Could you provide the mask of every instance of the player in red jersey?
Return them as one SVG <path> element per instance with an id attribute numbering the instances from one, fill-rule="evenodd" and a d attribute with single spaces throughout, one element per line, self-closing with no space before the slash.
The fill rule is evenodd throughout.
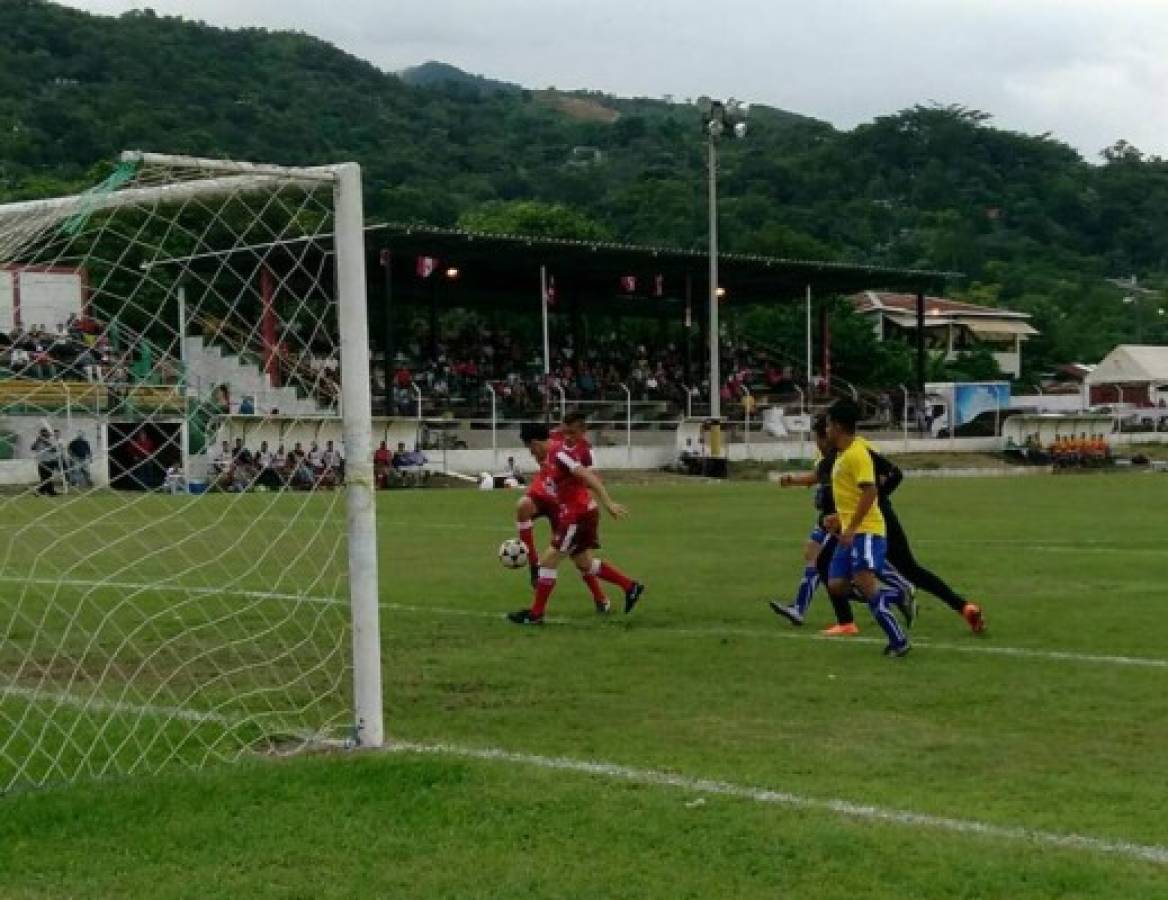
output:
<path id="1" fill-rule="evenodd" d="M 578 570 L 619 586 L 625 592 L 625 614 L 632 612 L 645 590 L 644 585 L 628 577 L 613 566 L 593 556 L 593 551 L 599 548 L 599 511 L 594 494 L 614 518 L 624 518 L 628 510 L 613 501 L 593 468 L 590 449 L 584 440 L 586 420 L 583 414 L 573 412 L 564 417 L 561 440 L 548 445 L 551 476 L 559 506 L 557 523 L 551 545 L 540 559 L 540 567 L 532 606 L 509 614 L 508 619 L 517 624 L 542 624 L 549 598 L 556 584 L 558 566 L 565 557 L 571 558 Z"/>
<path id="2" fill-rule="evenodd" d="M 555 474 L 555 461 L 548 451 L 550 443 L 560 444 L 562 437 L 557 431 L 550 434 L 546 425 L 525 422 L 521 427 L 521 439 L 541 467 L 531 484 L 516 506 L 516 520 L 519 539 L 526 547 L 530 564 L 532 588 L 536 587 L 538 579 L 539 559 L 534 540 L 534 520 L 542 517 L 548 519 L 553 535 L 557 529 L 559 517 L 559 503 L 556 495 Z M 599 578 L 588 571 L 581 571 L 582 576 L 598 613 L 608 613 L 609 603 Z M 583 446 L 590 452 L 588 442 L 583 440 Z"/>

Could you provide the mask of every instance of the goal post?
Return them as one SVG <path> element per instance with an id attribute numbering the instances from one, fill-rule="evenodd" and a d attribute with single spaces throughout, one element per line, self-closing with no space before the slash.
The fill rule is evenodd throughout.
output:
<path id="1" fill-rule="evenodd" d="M 336 169 L 336 238 L 342 378 L 342 405 L 346 446 L 350 459 L 347 483 L 348 564 L 352 618 L 352 643 L 356 737 L 361 746 L 380 747 L 384 741 L 382 690 L 381 684 L 378 573 L 376 533 L 376 500 L 373 463 L 371 385 L 370 381 L 363 210 L 360 167 L 356 164 L 346 164 Z"/>
<path id="2" fill-rule="evenodd" d="M 298 168 L 129 151 L 105 181 L 80 195 L 0 204 L 0 270 L 85 272 L 83 296 L 40 307 L 65 321 L 21 321 L 0 339 L 0 791 L 93 776 L 131 774 L 335 744 L 377 747 L 384 742 L 380 653 L 378 567 L 361 169 L 354 163 Z"/>

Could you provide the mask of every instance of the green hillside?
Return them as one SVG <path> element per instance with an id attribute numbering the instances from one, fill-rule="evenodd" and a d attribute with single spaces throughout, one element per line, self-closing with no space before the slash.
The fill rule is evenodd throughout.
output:
<path id="1" fill-rule="evenodd" d="M 703 144 L 692 104 L 517 88 L 428 63 L 399 78 L 305 34 L 223 29 L 140 11 L 115 18 L 93 16 L 38 0 L 5 0 L 0 7 L 6 50 L 0 57 L 0 195 L 25 198 L 92 181 L 96 167 L 126 147 L 293 163 L 355 158 L 365 166 L 369 217 L 443 224 L 514 222 L 513 203 L 532 201 L 569 207 L 534 219 L 544 231 L 690 246 L 702 244 L 705 233 Z M 996 129 L 984 113 L 956 107 L 917 106 L 846 131 L 784 111 L 756 107 L 747 141 L 726 146 L 722 185 L 725 249 L 956 269 L 970 274 L 958 294 L 1033 312 L 1043 335 L 1029 346 L 1029 363 L 1037 370 L 1069 359 L 1095 360 L 1120 340 L 1168 341 L 1168 317 L 1158 317 L 1155 300 L 1138 316 L 1106 278 L 1136 274 L 1150 286 L 1168 284 L 1168 163 L 1120 142 L 1091 163 L 1049 136 L 1030 136 Z"/>

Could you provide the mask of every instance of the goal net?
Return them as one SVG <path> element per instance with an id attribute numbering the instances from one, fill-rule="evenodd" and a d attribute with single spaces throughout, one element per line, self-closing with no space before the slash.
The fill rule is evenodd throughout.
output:
<path id="1" fill-rule="evenodd" d="M 80 778 L 155 772 L 166 766 L 196 767 L 258 753 L 286 753 L 331 742 L 378 744 L 382 741 L 365 281 L 359 168 L 354 165 L 297 169 L 127 153 L 103 183 L 76 196 L 0 205 L 0 792 Z"/>

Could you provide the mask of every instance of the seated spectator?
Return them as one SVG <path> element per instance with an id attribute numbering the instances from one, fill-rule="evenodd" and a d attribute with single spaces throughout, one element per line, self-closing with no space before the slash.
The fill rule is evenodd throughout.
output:
<path id="1" fill-rule="evenodd" d="M 430 475 L 423 469 L 428 460 L 420 450 L 406 451 L 404 443 L 399 443 L 397 451 L 393 457 L 392 464 L 397 482 L 403 484 L 418 484 Z"/>
<path id="2" fill-rule="evenodd" d="M 385 440 L 382 440 L 373 457 L 375 483 L 378 488 L 383 489 L 387 488 L 390 475 L 391 463 L 392 457 Z"/>
<path id="3" fill-rule="evenodd" d="M 252 455 L 248 449 L 244 446 L 242 437 L 237 437 L 232 452 L 232 460 L 235 465 L 251 465 L 253 462 Z"/>
<path id="4" fill-rule="evenodd" d="M 85 380 L 90 383 L 96 383 L 101 381 L 101 372 L 99 362 L 99 357 L 92 348 L 87 347 L 76 357 L 75 365 Z"/>
<path id="5" fill-rule="evenodd" d="M 517 484 L 522 485 L 526 483 L 524 476 L 519 470 L 514 456 L 508 456 L 506 465 L 504 469 L 504 474 L 505 478 L 514 480 Z"/>
<path id="6" fill-rule="evenodd" d="M 693 439 L 687 437 L 686 442 L 679 456 L 680 469 L 690 475 L 701 475 L 704 471 L 704 444 L 695 447 Z"/>
<path id="7" fill-rule="evenodd" d="M 343 459 L 340 453 L 334 446 L 334 441 L 328 440 L 322 455 L 322 465 L 318 479 L 319 485 L 327 487 L 335 487 L 343 481 Z"/>
<path id="8" fill-rule="evenodd" d="M 173 494 L 185 493 L 187 489 L 185 476 L 181 467 L 177 464 L 173 464 L 166 469 L 163 488 L 166 493 Z"/>
<path id="9" fill-rule="evenodd" d="M 267 441 L 262 441 L 259 449 L 254 456 L 254 463 L 258 471 L 257 478 L 257 484 L 271 490 L 278 490 L 282 484 L 282 480 L 277 464 L 280 458 L 277 454 L 272 452 Z"/>
<path id="10" fill-rule="evenodd" d="M 257 485 L 259 470 L 253 462 L 235 464 L 233 469 L 231 483 L 228 490 L 237 493 L 244 493 L 252 489 Z"/>
<path id="11" fill-rule="evenodd" d="M 310 490 L 314 487 L 316 479 L 312 470 L 307 464 L 303 454 L 297 455 L 295 451 L 287 455 L 285 466 L 289 486 L 294 488 Z"/>
<path id="12" fill-rule="evenodd" d="M 281 444 L 273 456 L 271 470 L 275 474 L 277 487 L 285 486 L 290 482 L 291 472 L 288 468 L 287 462 L 291 454 L 285 452 L 284 444 Z"/>
<path id="13" fill-rule="evenodd" d="M 20 376 L 29 374 L 28 370 L 31 358 L 27 349 L 19 343 L 14 343 L 13 348 L 10 354 L 10 368 L 13 373 Z"/>
<path id="14" fill-rule="evenodd" d="M 313 441 L 307 454 L 306 461 L 313 471 L 319 474 L 324 470 L 324 455 L 317 442 Z"/>

